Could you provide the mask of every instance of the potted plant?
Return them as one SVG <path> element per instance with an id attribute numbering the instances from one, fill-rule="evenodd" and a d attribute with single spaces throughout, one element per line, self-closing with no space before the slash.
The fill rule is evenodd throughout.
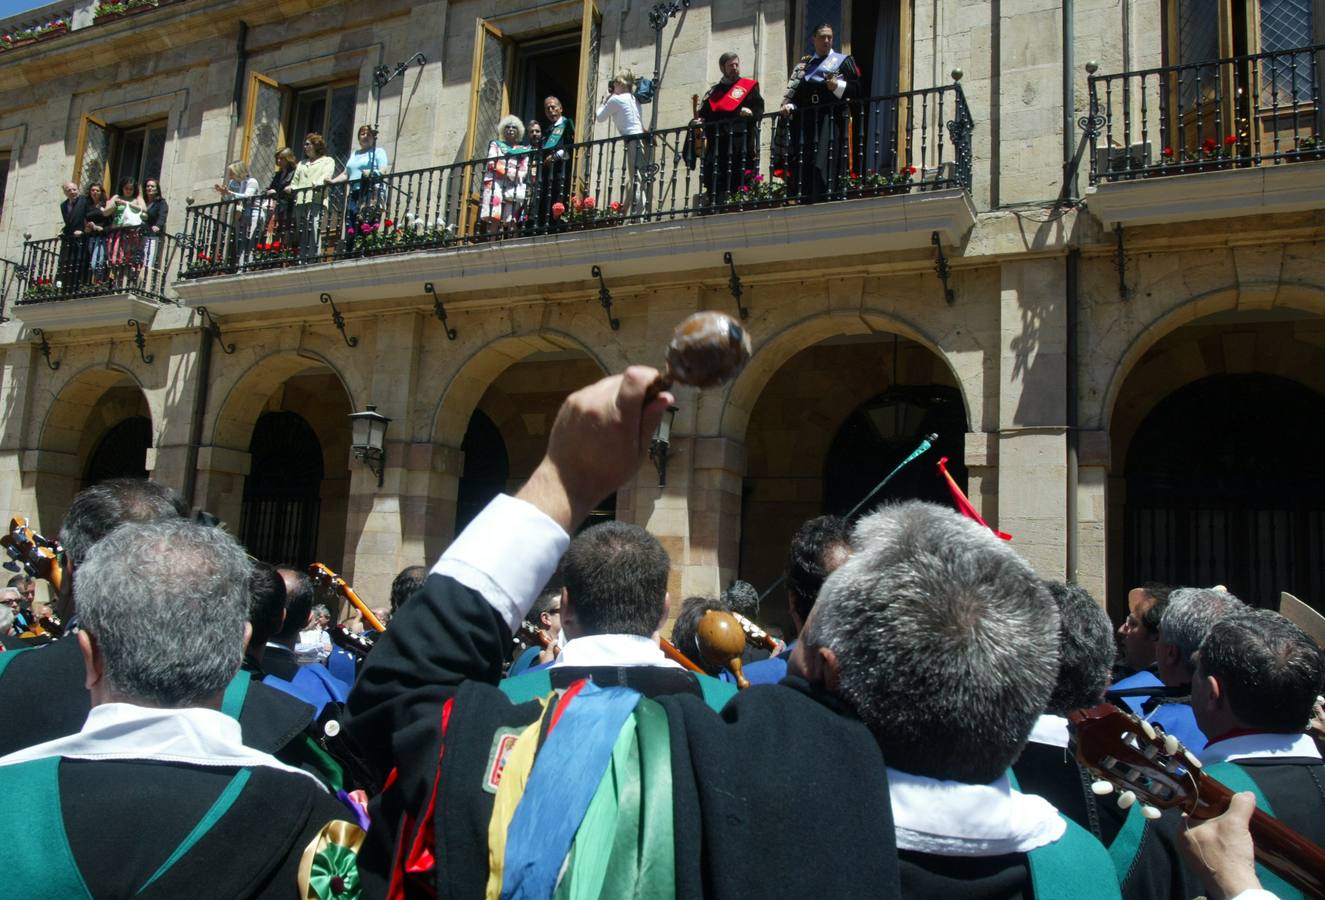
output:
<path id="1" fill-rule="evenodd" d="M 106 2 L 102 1 L 97 7 L 94 16 L 94 24 L 100 24 L 111 21 L 149 9 L 153 9 L 160 5 L 159 0 L 113 0 L 113 2 Z"/>

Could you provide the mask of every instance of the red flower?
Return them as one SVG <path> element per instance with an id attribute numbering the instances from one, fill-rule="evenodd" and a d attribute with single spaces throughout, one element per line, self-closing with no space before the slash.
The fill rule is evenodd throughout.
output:
<path id="1" fill-rule="evenodd" d="M 622 204 L 618 201 L 612 201 L 610 204 L 610 208 L 612 212 L 618 212 L 622 209 Z"/>
<path id="2" fill-rule="evenodd" d="M 749 168 L 745 169 L 743 174 L 747 176 L 749 176 L 753 174 L 753 170 Z"/>
<path id="3" fill-rule="evenodd" d="M 565 214 L 566 208 L 564 203 L 560 202 L 557 202 L 552 205 L 551 210 L 552 216 L 557 219 L 559 219 Z"/>
<path id="4" fill-rule="evenodd" d="M 266 252 L 269 248 L 269 244 L 265 243 L 260 243 L 256 245 L 256 249 L 260 252 Z"/>
<path id="5" fill-rule="evenodd" d="M 579 197 L 575 197 L 571 199 L 571 205 L 573 210 L 578 211 L 584 206 L 583 202 Z"/>
<path id="6" fill-rule="evenodd" d="M 1231 146 L 1237 143 L 1238 139 L 1236 135 L 1230 134 L 1225 137 L 1224 142 L 1226 146 Z"/>
<path id="7" fill-rule="evenodd" d="M 386 219 L 384 222 L 385 227 L 389 228 L 394 227 L 394 220 L 390 219 Z"/>
<path id="8" fill-rule="evenodd" d="M 779 167 L 774 167 L 771 172 L 772 177 L 779 178 L 787 178 L 787 171 Z"/>
<path id="9" fill-rule="evenodd" d="M 583 205 L 585 209 L 594 209 L 596 205 L 595 197 L 590 196 L 583 199 Z"/>
<path id="10" fill-rule="evenodd" d="M 1213 138 L 1206 138 L 1202 144 L 1202 150 L 1206 153 L 1211 153 L 1218 147 L 1216 140 Z"/>
<path id="11" fill-rule="evenodd" d="M 751 190 L 748 185 L 740 185 L 740 193 L 747 193 Z"/>
<path id="12" fill-rule="evenodd" d="M 362 223 L 359 230 L 361 234 L 366 235 L 371 233 L 373 229 L 371 224 L 367 223 Z"/>
<path id="13" fill-rule="evenodd" d="M 909 175 L 913 175 L 917 173 L 917 168 L 913 165 L 906 167 L 905 173 Z"/>
<path id="14" fill-rule="evenodd" d="M 282 248 L 282 244 L 279 240 L 270 244 L 269 248 L 274 251 L 278 251 Z"/>
<path id="15" fill-rule="evenodd" d="M 1168 158 L 1172 158 L 1174 155 L 1174 150 L 1171 146 L 1167 146 L 1162 149 L 1161 153 L 1163 157 Z"/>

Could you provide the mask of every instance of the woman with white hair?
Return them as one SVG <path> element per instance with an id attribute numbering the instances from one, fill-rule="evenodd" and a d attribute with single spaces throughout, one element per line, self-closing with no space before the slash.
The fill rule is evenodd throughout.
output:
<path id="1" fill-rule="evenodd" d="M 529 164 L 531 148 L 523 143 L 525 128 L 518 116 L 506 115 L 498 123 L 497 136 L 489 145 L 483 176 L 480 217 L 486 224 L 489 234 L 511 231 L 523 218 L 527 199 Z"/>

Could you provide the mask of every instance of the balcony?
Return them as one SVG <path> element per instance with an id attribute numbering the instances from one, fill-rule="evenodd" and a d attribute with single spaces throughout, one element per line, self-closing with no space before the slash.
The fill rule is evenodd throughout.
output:
<path id="1" fill-rule="evenodd" d="M 750 121 L 745 132 L 717 126 L 661 130 L 644 137 L 614 137 L 576 145 L 564 159 L 517 153 L 368 178 L 352 189 L 341 183 L 302 191 L 296 196 L 231 200 L 188 207 L 176 290 L 185 305 L 217 304 L 234 313 L 304 305 L 332 285 L 327 268 L 334 267 L 337 300 L 377 297 L 393 282 L 418 294 L 418 282 L 433 281 L 439 289 L 475 290 L 586 279 L 595 262 L 617 275 L 642 275 L 718 265 L 723 251 L 741 251 L 741 260 L 752 263 L 929 247 L 935 231 L 955 245 L 975 221 L 969 194 L 971 114 L 959 85 L 822 106 L 805 114 L 826 138 L 814 143 L 811 128 L 773 113 Z"/>
<path id="2" fill-rule="evenodd" d="M 1325 45 L 1106 75 L 1089 75 L 1090 115 L 1083 121 L 1091 144 L 1089 209 L 1107 225 L 1141 225 L 1308 210 L 1325 205 L 1325 110 L 1321 104 L 1320 64 L 1325 58 Z"/>
<path id="3" fill-rule="evenodd" d="M 149 323 L 162 304 L 170 302 L 168 278 L 176 266 L 176 241 L 167 234 L 144 236 L 137 229 L 111 230 L 103 237 L 86 240 L 55 238 L 25 242 L 23 263 L 17 270 L 17 302 L 12 314 L 28 325 L 40 327 L 47 331 L 123 324 L 130 317 Z"/>

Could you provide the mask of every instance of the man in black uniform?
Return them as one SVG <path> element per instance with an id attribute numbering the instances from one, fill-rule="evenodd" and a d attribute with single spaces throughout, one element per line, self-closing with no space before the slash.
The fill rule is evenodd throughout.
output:
<path id="1" fill-rule="evenodd" d="M 851 166 L 850 149 L 851 109 L 847 101 L 860 97 L 862 74 L 852 57 L 833 50 L 833 28 L 825 22 L 814 30 L 814 54 L 802 58 L 790 76 L 781 108 L 782 116 L 790 118 L 785 140 L 774 150 L 775 166 L 786 173 L 788 197 L 810 202 L 841 195 Z"/>
<path id="2" fill-rule="evenodd" d="M 62 220 L 59 270 L 54 279 L 60 281 L 66 290 L 71 289 L 84 281 L 86 273 L 86 239 L 84 231 L 89 210 L 89 199 L 80 193 L 77 183 L 67 181 L 62 188 L 66 198 L 60 205 Z"/>
<path id="3" fill-rule="evenodd" d="M 725 52 L 718 59 L 723 78 L 711 87 L 700 104 L 693 125 L 702 126 L 705 142 L 705 150 L 701 169 L 702 181 L 701 190 L 713 203 L 720 204 L 728 200 L 729 196 L 753 185 L 759 157 L 759 121 L 764 112 L 764 103 L 758 82 L 753 79 L 741 77 L 740 58 L 735 52 Z"/>
<path id="4" fill-rule="evenodd" d="M 91 710 L 79 731 L 0 758 L 0 825 L 7 837 L 8 860 L 0 897 L 132 897 L 285 898 L 308 895 L 308 878 L 314 875 L 346 885 L 357 880 L 354 856 L 363 837 L 353 815 L 314 778 L 242 743 L 239 723 L 219 710 L 229 699 L 247 635 L 249 561 L 243 548 L 223 530 L 173 518 L 146 525 L 126 524 L 99 542 L 82 563 L 79 597 L 81 629 L 66 641 L 77 648 L 91 694 Z"/>
<path id="5" fill-rule="evenodd" d="M 71 505 L 59 534 L 65 553 L 64 579 L 56 610 L 66 624 L 66 637 L 42 647 L 0 654 L 0 709 L 24 711 L 22 715 L 7 715 L 0 733 L 0 755 L 77 732 L 86 720 L 91 703 L 77 641 L 69 637 L 78 631 L 77 598 L 78 569 L 94 545 L 122 523 L 148 523 L 185 517 L 187 510 L 179 496 L 169 487 L 144 479 L 116 479 L 99 483 L 81 492 Z M 247 671 L 236 676 L 246 687 L 233 710 L 243 727 L 244 740 L 253 748 L 302 762 L 307 751 L 304 730 L 314 720 L 312 707 L 265 685 L 251 683 Z"/>
<path id="6" fill-rule="evenodd" d="M 571 155 L 575 139 L 575 122 L 565 115 L 561 101 L 556 96 L 547 96 L 544 101 L 545 125 L 539 154 L 533 165 L 532 175 L 537 183 L 536 216 L 535 225 L 539 230 L 562 231 L 567 227 L 563 218 L 552 215 L 552 208 L 555 203 L 568 204 L 573 173 Z"/>

